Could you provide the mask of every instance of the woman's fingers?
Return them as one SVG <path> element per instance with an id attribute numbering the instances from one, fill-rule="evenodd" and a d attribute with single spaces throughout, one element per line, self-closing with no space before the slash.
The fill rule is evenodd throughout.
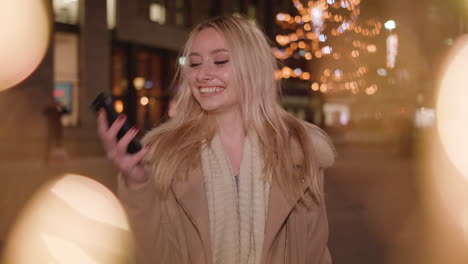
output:
<path id="1" fill-rule="evenodd" d="M 133 138 L 137 135 L 138 131 L 138 128 L 134 127 L 131 129 L 118 141 L 117 146 L 117 151 L 120 153 L 126 152 L 127 149 L 129 144 Z"/>
<path id="2" fill-rule="evenodd" d="M 119 169 L 134 179 L 132 180 L 142 181 L 147 179 L 142 163 L 144 157 L 150 149 L 150 146 L 148 145 L 135 154 L 131 154 L 127 153 L 127 149 L 130 142 L 134 139 L 138 132 L 138 128 L 134 128 L 129 131 L 117 142 L 117 134 L 124 124 L 126 117 L 121 115 L 109 128 L 105 110 L 103 109 L 98 112 L 98 132 L 106 150 L 107 156 Z"/>
<path id="3" fill-rule="evenodd" d="M 150 149 L 150 145 L 148 145 L 142 149 L 138 152 L 134 154 L 131 155 L 127 154 L 125 158 L 118 164 L 119 169 L 123 172 L 130 177 L 135 178 L 134 180 L 139 180 L 139 181 L 145 178 L 145 175 L 143 167 L 143 162 L 142 162 L 145 156 L 149 151 Z"/>
<path id="4" fill-rule="evenodd" d="M 147 145 L 138 152 L 133 155 L 129 158 L 129 165 L 131 165 L 133 167 L 139 165 L 137 164 L 141 164 L 141 162 L 147 153 L 149 152 L 151 145 Z"/>
<path id="5" fill-rule="evenodd" d="M 97 120 L 98 133 L 101 138 L 103 139 L 106 132 L 107 132 L 108 128 L 108 124 L 107 119 L 106 112 L 104 109 L 100 109 L 98 113 Z"/>
<path id="6" fill-rule="evenodd" d="M 116 140 L 117 134 L 124 124 L 126 120 L 126 116 L 124 115 L 120 115 L 116 120 L 110 127 L 107 132 L 107 137 Z"/>

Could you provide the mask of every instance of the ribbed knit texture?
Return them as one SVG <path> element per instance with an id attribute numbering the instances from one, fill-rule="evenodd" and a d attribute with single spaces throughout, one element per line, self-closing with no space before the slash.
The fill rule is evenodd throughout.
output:
<path id="1" fill-rule="evenodd" d="M 219 136 L 215 136 L 210 144 L 206 146 L 202 154 L 203 171 L 208 202 L 213 261 L 214 264 L 260 264 L 264 238 L 270 185 L 269 181 L 265 181 L 262 174 L 263 164 L 259 150 L 258 143 L 255 137 L 246 137 L 239 176 L 239 184 L 237 193 L 234 176 L 229 159 L 224 150 Z"/>

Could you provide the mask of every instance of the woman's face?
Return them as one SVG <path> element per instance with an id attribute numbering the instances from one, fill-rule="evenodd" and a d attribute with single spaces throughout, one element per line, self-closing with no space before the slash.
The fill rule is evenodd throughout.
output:
<path id="1" fill-rule="evenodd" d="M 218 113 L 222 112 L 235 110 L 238 103 L 238 91 L 237 87 L 233 87 L 232 76 L 232 65 L 230 52 L 222 36 L 214 28 L 206 28 L 199 32 L 194 38 L 188 57 L 188 78 L 191 91 L 193 95 L 204 110 Z"/>

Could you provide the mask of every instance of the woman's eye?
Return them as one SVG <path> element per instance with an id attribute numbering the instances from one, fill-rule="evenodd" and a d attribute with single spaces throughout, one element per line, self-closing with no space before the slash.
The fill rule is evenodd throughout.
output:
<path id="1" fill-rule="evenodd" d="M 191 67 L 195 67 L 201 65 L 201 63 L 190 63 L 189 66 Z"/>
<path id="2" fill-rule="evenodd" d="M 225 64 L 230 61 L 228 60 L 222 60 L 218 61 L 213 62 L 218 65 Z"/>

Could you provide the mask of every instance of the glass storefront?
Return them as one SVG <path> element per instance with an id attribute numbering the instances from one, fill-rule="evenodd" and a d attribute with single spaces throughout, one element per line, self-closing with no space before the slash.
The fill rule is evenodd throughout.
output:
<path id="1" fill-rule="evenodd" d="M 130 118 L 132 122 L 144 131 L 150 129 L 163 121 L 165 117 L 170 99 L 175 90 L 170 86 L 175 73 L 175 69 L 177 56 L 169 51 L 162 51 L 154 48 L 138 46 L 134 44 L 120 44 L 113 48 L 112 63 L 112 94 L 115 100 L 115 106 L 116 111 L 124 113 Z"/>

